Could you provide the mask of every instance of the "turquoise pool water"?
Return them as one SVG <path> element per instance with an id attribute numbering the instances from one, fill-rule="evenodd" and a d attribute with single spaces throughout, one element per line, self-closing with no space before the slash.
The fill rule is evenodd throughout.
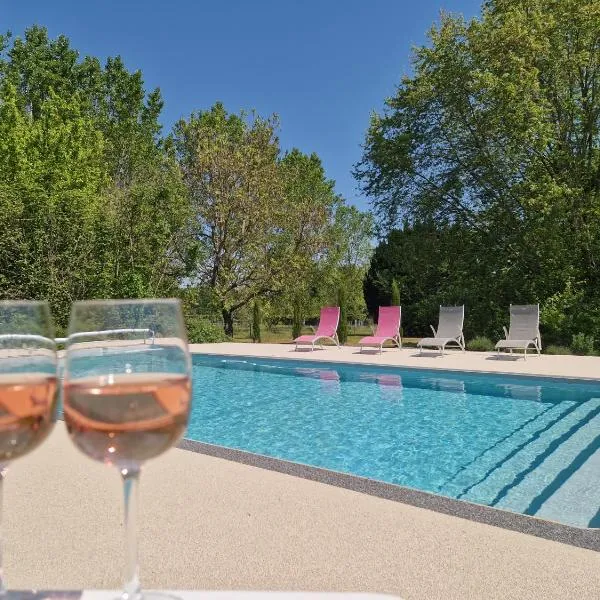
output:
<path id="1" fill-rule="evenodd" d="M 600 526 L 600 384 L 520 377 L 497 376 L 322 363 L 197 355 L 193 357 L 194 405 L 186 437 L 193 439 L 366 477 L 582 527 Z"/>

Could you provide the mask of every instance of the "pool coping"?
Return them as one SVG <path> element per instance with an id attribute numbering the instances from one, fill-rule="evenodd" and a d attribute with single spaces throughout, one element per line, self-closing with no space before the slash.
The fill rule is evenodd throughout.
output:
<path id="1" fill-rule="evenodd" d="M 600 552 L 600 529 L 582 528 L 471 502 L 382 481 L 358 476 L 223 446 L 192 440 L 185 438 L 176 446 L 180 449 L 214 457 L 346 489 L 376 497 L 417 507 L 460 518 L 594 551 Z"/>
<path id="2" fill-rule="evenodd" d="M 261 355 L 257 354 L 223 353 L 198 349 L 190 349 L 191 355 L 201 355 L 215 357 L 281 361 L 313 363 L 317 364 L 322 363 L 338 364 L 350 367 L 365 367 L 370 368 L 417 371 L 439 371 L 459 374 L 501 376 L 520 378 L 531 378 L 562 382 L 576 382 L 600 384 L 600 374 L 596 377 L 581 377 L 557 374 L 551 375 L 532 373 L 519 373 L 503 371 L 493 371 L 469 369 L 462 369 L 440 366 L 422 366 L 385 364 L 374 362 L 339 360 L 329 356 L 325 358 L 304 358 L 300 355 L 291 357 Z"/>

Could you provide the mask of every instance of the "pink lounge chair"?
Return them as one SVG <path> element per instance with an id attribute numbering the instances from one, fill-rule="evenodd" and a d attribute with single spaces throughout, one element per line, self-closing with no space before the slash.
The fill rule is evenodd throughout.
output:
<path id="1" fill-rule="evenodd" d="M 374 335 L 362 338 L 359 342 L 361 353 L 364 347 L 373 347 L 378 348 L 381 354 L 383 344 L 388 340 L 393 341 L 400 349 L 402 346 L 400 333 L 401 311 L 401 306 L 383 306 L 379 308 L 379 315 L 377 327 Z"/>
<path id="2" fill-rule="evenodd" d="M 295 350 L 297 350 L 299 345 L 311 345 L 311 351 L 314 351 L 314 347 L 317 342 L 324 338 L 333 341 L 339 348 L 339 342 L 337 336 L 337 328 L 339 323 L 340 311 L 340 307 L 322 307 L 320 315 L 320 321 L 316 331 L 313 335 L 304 335 L 300 336 L 294 340 L 296 345 Z"/>

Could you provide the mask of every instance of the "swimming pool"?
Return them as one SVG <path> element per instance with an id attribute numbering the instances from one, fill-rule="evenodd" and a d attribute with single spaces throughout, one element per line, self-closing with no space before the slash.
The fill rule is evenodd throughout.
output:
<path id="1" fill-rule="evenodd" d="M 474 374 L 254 358 L 193 355 L 194 403 L 186 438 L 365 477 L 582 527 L 600 526 L 600 383 L 495 375 Z"/>

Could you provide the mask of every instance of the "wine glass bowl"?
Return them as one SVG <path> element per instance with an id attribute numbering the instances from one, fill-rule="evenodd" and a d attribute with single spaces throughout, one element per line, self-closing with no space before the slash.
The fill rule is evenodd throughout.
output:
<path id="1" fill-rule="evenodd" d="M 97 376 L 74 381 L 66 385 L 64 416 L 71 439 L 79 449 L 92 458 L 120 468 L 131 468 L 163 453 L 180 439 L 187 425 L 189 408 L 190 386 L 189 378 L 181 375 L 168 375 L 164 373 L 132 373 L 112 376 Z"/>
<path id="2" fill-rule="evenodd" d="M 67 342 L 63 386 L 64 417 L 69 435 L 76 447 L 91 458 L 118 468 L 124 483 L 126 535 L 126 583 L 122 599 L 142 598 L 137 572 L 137 553 L 135 539 L 135 511 L 138 477 L 142 463 L 165 452 L 182 437 L 188 422 L 191 397 L 191 363 L 180 305 L 177 300 L 112 300 L 77 302 L 73 305 Z"/>
<path id="3" fill-rule="evenodd" d="M 56 353 L 53 328 L 48 305 L 44 302 L 26 301 L 2 301 L 0 305 L 0 469 L 5 469 L 9 462 L 26 454 L 43 442 L 54 426 L 57 390 Z"/>

